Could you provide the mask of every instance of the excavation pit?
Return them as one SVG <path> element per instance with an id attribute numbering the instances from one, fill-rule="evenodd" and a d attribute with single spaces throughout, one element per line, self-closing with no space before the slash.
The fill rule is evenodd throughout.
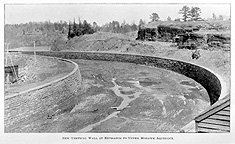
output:
<path id="1" fill-rule="evenodd" d="M 63 58 L 70 59 L 78 64 L 83 80 L 82 84 L 76 94 L 76 100 L 65 103 L 68 107 L 64 108 L 60 107 L 52 113 L 50 119 L 36 119 L 30 123 L 24 122 L 23 129 L 24 132 L 113 132 L 177 132 L 184 126 L 191 121 L 201 112 L 212 104 L 217 101 L 221 93 L 221 85 L 219 80 L 214 74 L 207 70 L 198 66 L 183 62 L 155 57 L 135 55 L 106 53 L 80 52 L 39 52 L 40 55 L 44 55 Z M 17 132 L 20 131 L 12 126 L 10 131 Z M 41 127 L 35 128 L 35 124 Z M 23 52 L 29 54 L 31 52 Z"/>

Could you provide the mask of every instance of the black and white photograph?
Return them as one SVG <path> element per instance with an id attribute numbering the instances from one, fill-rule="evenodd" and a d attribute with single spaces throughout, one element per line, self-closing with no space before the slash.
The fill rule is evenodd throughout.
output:
<path id="1" fill-rule="evenodd" d="M 10 2 L 6 1 L 0 6 L 4 7 L 2 17 L 2 66 L 3 70 L 1 107 L 2 111 L 2 138 L 4 144 L 13 143 L 98 143 L 180 143 L 184 141 L 191 143 L 212 143 L 225 144 L 235 142 L 231 136 L 232 130 L 232 109 L 231 64 L 232 51 L 231 14 L 232 4 L 228 2 L 220 3 L 164 3 L 153 2 L 149 3 L 140 2 L 114 3 L 107 2 L 99 3 L 71 3 L 67 2 L 51 3 Z"/>

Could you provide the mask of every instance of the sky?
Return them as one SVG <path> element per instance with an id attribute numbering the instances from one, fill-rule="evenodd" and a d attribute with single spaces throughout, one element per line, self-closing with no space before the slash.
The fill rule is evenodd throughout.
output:
<path id="1" fill-rule="evenodd" d="M 230 16 L 230 4 L 159 4 L 155 3 L 149 4 L 136 4 L 132 3 L 126 4 L 112 4 L 108 3 L 90 4 L 67 4 L 65 3 L 63 4 L 5 4 L 5 24 L 17 24 L 29 22 L 42 22 L 50 20 L 52 22 L 56 22 L 61 20 L 66 21 L 73 21 L 75 17 L 76 22 L 79 18 L 82 20 L 86 20 L 90 23 L 96 22 L 98 25 L 102 25 L 113 20 L 118 21 L 121 23 L 124 21 L 127 23 L 134 23 L 138 24 L 140 19 L 142 19 L 149 23 L 150 19 L 150 15 L 153 13 L 157 13 L 160 17 L 161 20 L 166 20 L 169 15 L 173 19 L 181 17 L 178 13 L 181 8 L 185 5 L 190 7 L 195 6 L 201 8 L 201 18 L 207 18 L 212 17 L 212 13 L 215 13 L 217 16 L 220 15 Z"/>

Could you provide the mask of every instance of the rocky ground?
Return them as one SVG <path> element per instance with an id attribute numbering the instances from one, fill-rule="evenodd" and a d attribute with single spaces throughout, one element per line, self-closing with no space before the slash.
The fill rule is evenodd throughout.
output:
<path id="1" fill-rule="evenodd" d="M 24 131 L 39 132 L 67 132 L 72 133 L 76 132 L 80 133 L 89 132 L 93 132 L 97 133 L 102 132 L 116 133 L 117 132 L 122 133 L 129 132 L 133 133 L 154 132 L 179 132 L 180 128 L 181 128 L 188 123 L 197 115 L 207 107 L 209 106 L 209 99 L 206 90 L 199 84 L 193 80 L 186 77 L 170 71 L 133 64 L 114 62 L 93 61 L 85 60 L 72 60 L 77 63 L 78 63 L 83 80 L 82 94 L 77 95 L 77 99 L 70 103 L 70 106 L 61 106 L 62 112 L 49 119 L 35 120 L 30 123 L 25 125 Z"/>

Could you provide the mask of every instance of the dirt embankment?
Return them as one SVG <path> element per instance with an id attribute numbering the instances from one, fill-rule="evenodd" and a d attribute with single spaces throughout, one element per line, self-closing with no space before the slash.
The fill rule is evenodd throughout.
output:
<path id="1" fill-rule="evenodd" d="M 76 37 L 66 42 L 60 43 L 61 51 L 105 51 L 112 52 L 127 53 L 149 55 L 175 59 L 193 63 L 197 64 L 210 69 L 222 76 L 229 88 L 230 86 L 230 74 L 231 58 L 230 51 L 225 51 L 223 47 L 219 45 L 211 45 L 209 49 L 202 49 L 202 47 L 196 47 L 200 49 L 200 53 L 201 57 L 199 59 L 195 60 L 192 59 L 192 54 L 193 50 L 185 49 L 180 49 L 171 42 L 149 41 L 143 41 L 135 40 L 137 37 L 137 31 L 125 34 L 123 34 L 100 32 L 89 35 L 79 36 L 81 37 Z M 195 33 L 206 36 L 211 34 L 218 35 L 223 35 L 230 38 L 230 25 L 229 21 L 225 21 L 220 23 L 212 22 L 211 23 L 218 26 L 222 25 L 222 29 L 218 31 L 210 28 L 213 27 L 204 22 L 196 22 L 198 23 L 191 22 L 187 23 L 187 26 L 188 27 L 195 27 L 198 25 L 202 28 Z M 169 25 L 184 26 L 186 23 L 180 22 L 169 22 L 167 23 L 160 23 L 167 26 Z M 159 24 L 155 22 L 147 25 L 149 27 L 155 27 L 159 25 Z M 211 37 L 216 41 L 217 37 Z"/>
<path id="2" fill-rule="evenodd" d="M 155 48 L 152 46 L 144 43 L 140 41 L 136 41 L 131 37 L 127 35 L 121 34 L 98 32 L 98 33 L 76 37 L 66 42 L 65 41 L 58 44 L 59 49 L 63 51 L 104 51 L 117 52 L 126 53 L 130 52 L 148 54 L 155 53 Z"/>

